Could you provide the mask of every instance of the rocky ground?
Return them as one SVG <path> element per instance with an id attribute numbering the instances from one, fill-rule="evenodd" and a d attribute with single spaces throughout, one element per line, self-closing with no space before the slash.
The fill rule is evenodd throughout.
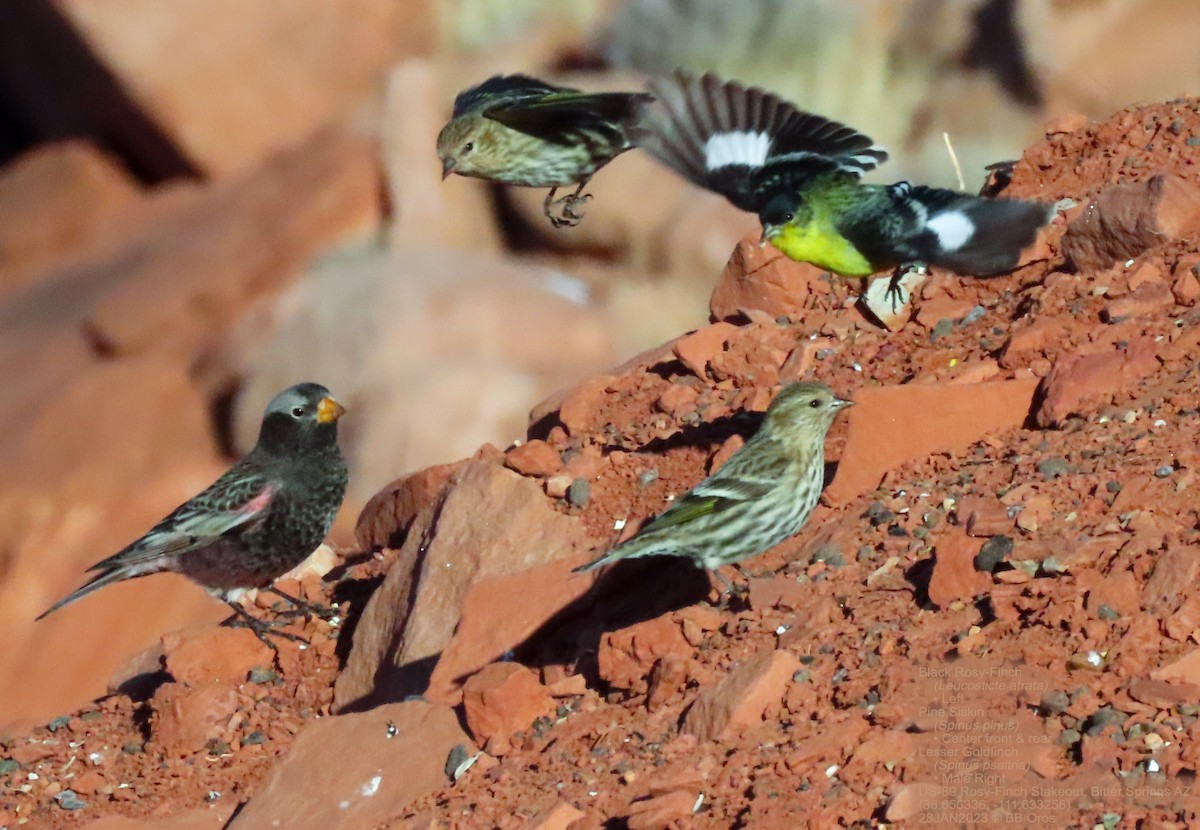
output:
<path id="1" fill-rule="evenodd" d="M 358 518 L 353 546 L 288 587 L 339 606 L 337 620 L 291 623 L 310 643 L 270 652 L 245 631 L 202 626 L 169 635 L 122 666 L 103 699 L 67 715 L 0 735 L 0 827 L 175 828 L 560 828 L 980 826 L 1191 827 L 1200 813 L 1194 782 L 1200 750 L 1200 539 L 1197 497 L 1200 323 L 1200 100 L 1126 109 L 1102 124 L 1060 122 L 1017 163 L 1005 195 L 1078 202 L 1050 227 L 1015 274 L 977 281 L 936 273 L 917 291 L 912 318 L 890 332 L 860 310 L 852 286 L 743 240 L 712 291 L 713 322 L 547 400 L 532 411 L 526 442 L 404 477 L 373 496 Z M 815 377 L 858 401 L 829 437 L 830 485 L 805 531 L 748 563 L 748 591 L 724 599 L 686 562 L 627 562 L 598 577 L 568 572 L 719 465 L 744 439 L 780 382 Z"/>

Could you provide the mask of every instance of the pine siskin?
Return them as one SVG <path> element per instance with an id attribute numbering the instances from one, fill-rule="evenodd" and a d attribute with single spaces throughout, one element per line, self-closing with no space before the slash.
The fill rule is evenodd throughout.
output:
<path id="1" fill-rule="evenodd" d="M 456 96 L 452 118 L 442 129 L 436 143 L 444 178 L 453 173 L 514 185 L 551 188 L 544 202 L 544 213 L 555 227 L 577 225 L 583 216 L 577 211 L 591 196 L 581 194 L 594 172 L 631 147 L 629 132 L 640 106 L 653 99 L 647 94 L 618 92 L 588 93 L 553 85 L 522 75 L 493 77 Z M 574 193 L 555 201 L 557 188 L 577 184 Z M 557 216 L 552 209 L 562 208 Z"/>
<path id="2" fill-rule="evenodd" d="M 89 569 L 98 572 L 91 580 L 40 615 L 38 620 L 108 584 L 170 570 L 191 578 L 226 603 L 265 643 L 268 626 L 250 615 L 236 602 L 242 593 L 253 588 L 266 588 L 308 612 L 315 608 L 270 586 L 273 581 L 302 562 L 325 538 L 341 503 L 347 483 L 347 469 L 338 448 L 336 421 L 345 411 L 321 385 L 306 382 L 286 389 L 271 401 L 264 414 L 258 443 L 246 456 L 201 493 L 181 505 L 140 539 Z M 293 635 L 273 632 L 294 640 Z"/>
<path id="3" fill-rule="evenodd" d="M 824 451 L 825 437 L 837 413 L 854 402 L 838 398 L 830 388 L 817 382 L 796 382 L 785 387 L 768 408 L 759 431 L 715 473 L 675 501 L 668 509 L 640 529 L 638 533 L 596 560 L 575 570 L 584 572 L 625 558 L 664 555 L 690 557 L 698 567 L 711 571 L 753 557 L 798 532 L 809 518 L 821 492 L 825 470 Z"/>
<path id="4" fill-rule="evenodd" d="M 863 277 L 898 266 L 936 265 L 964 274 L 987 277 L 1016 268 L 1021 250 L 1033 242 L 1037 232 L 1054 215 L 1051 206 L 1018 200 L 986 199 L 958 192 L 900 182 L 889 186 L 861 184 L 860 176 L 887 159 L 887 153 L 867 136 L 839 123 L 803 111 L 768 92 L 709 74 L 697 77 L 682 72 L 650 83 L 657 102 L 644 108 L 637 135 L 638 143 L 654 157 L 694 183 L 724 195 L 738 208 L 759 214 L 764 238 L 792 260 L 807 261 L 841 276 Z"/>

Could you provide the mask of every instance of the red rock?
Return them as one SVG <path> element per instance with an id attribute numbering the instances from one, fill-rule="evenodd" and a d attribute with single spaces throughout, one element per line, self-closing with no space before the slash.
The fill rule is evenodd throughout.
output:
<path id="1" fill-rule="evenodd" d="M 555 703 L 532 670 L 515 663 L 501 662 L 488 665 L 467 680 L 463 687 L 463 705 L 468 728 L 478 744 L 484 747 L 489 754 L 496 756 L 507 754 L 512 748 L 510 739 L 514 732 L 530 730 L 534 721 L 555 711 Z"/>
<path id="2" fill-rule="evenodd" d="M 971 494 L 961 497 L 956 507 L 956 513 L 959 525 L 965 528 L 967 535 L 974 537 L 989 537 L 1009 533 L 1013 528 L 1013 519 L 1008 515 L 1006 506 L 996 498 Z"/>
<path id="3" fill-rule="evenodd" d="M 553 474 L 561 470 L 563 466 L 561 457 L 557 451 L 543 440 L 533 439 L 506 452 L 506 465 L 523 475 L 539 477 L 545 477 Z"/>
<path id="4" fill-rule="evenodd" d="M 1126 348 L 1104 353 L 1082 355 L 1077 353 L 1060 358 L 1042 384 L 1041 394 L 1042 402 L 1036 413 L 1036 422 L 1043 427 L 1054 426 L 1074 414 L 1083 414 L 1098 403 L 1135 384 L 1158 368 L 1155 345 L 1150 338 L 1140 338 L 1130 342 Z"/>
<path id="5" fill-rule="evenodd" d="M 647 689 L 647 679 L 657 661 L 671 654 L 688 657 L 693 653 L 692 647 L 684 637 L 679 624 L 668 614 L 620 630 L 607 632 L 601 637 L 598 656 L 599 676 L 614 688 L 629 690 L 639 694 Z"/>
<path id="6" fill-rule="evenodd" d="M 558 800 L 552 806 L 536 815 L 527 826 L 527 830 L 567 830 L 574 821 L 584 818 L 586 814 L 563 800 Z"/>
<path id="7" fill-rule="evenodd" d="M 252 668 L 272 665 L 274 653 L 249 629 L 218 626 L 203 626 L 168 633 L 162 638 L 167 670 L 177 682 L 195 687 L 214 682 L 242 683 Z"/>
<path id="8" fill-rule="evenodd" d="M 1163 308 L 1173 305 L 1174 299 L 1171 288 L 1161 281 L 1144 283 L 1132 292 L 1109 303 L 1102 313 L 1105 322 L 1114 323 L 1133 317 L 1151 315 Z"/>
<path id="9" fill-rule="evenodd" d="M 103 154 L 80 140 L 42 146 L 23 155 L 0 170 L 0 296 L 24 284 L 39 273 L 60 263 L 98 239 L 107 227 L 137 196 L 137 189 L 123 170 Z"/>
<path id="10" fill-rule="evenodd" d="M 661 411 L 676 418 L 695 409 L 695 403 L 700 393 L 693 387 L 679 383 L 672 383 L 656 402 L 656 407 Z"/>
<path id="11" fill-rule="evenodd" d="M 677 358 L 696 376 L 703 379 L 707 378 L 707 368 L 709 363 L 722 352 L 726 344 L 739 330 L 737 326 L 727 322 L 717 322 L 682 337 L 674 344 L 674 352 Z"/>
<path id="12" fill-rule="evenodd" d="M 1200 687 L 1183 682 L 1168 682 L 1164 680 L 1140 678 L 1135 678 L 1128 684 L 1128 693 L 1133 699 L 1164 710 L 1170 710 L 1179 704 L 1195 701 L 1200 693 Z"/>
<path id="13" fill-rule="evenodd" d="M 72 133 L 105 139 L 127 151 L 156 178 L 186 173 L 192 165 L 215 175 L 239 170 L 347 113 L 373 89 L 383 71 L 403 57 L 429 48 L 436 27 L 433 4 L 421 1 L 400 8 L 383 0 L 354 0 L 343 15 L 318 2 L 307 0 L 285 7 L 265 1 L 244 5 L 235 23 L 201 5 L 180 4 L 139 34 L 134 31 L 157 11 L 153 5 L 134 1 L 101 8 L 86 2 L 65 3 L 58 12 L 62 19 L 56 26 L 25 24 L 31 38 L 21 60 L 22 76 L 44 80 L 22 85 L 22 97 L 39 95 L 57 100 L 72 114 L 68 121 L 53 108 L 30 106 L 24 112 L 40 134 Z M 54 59 L 82 40 L 91 58 L 67 66 Z M 124 103 L 115 93 L 101 99 L 96 89 L 119 88 L 133 100 Z M 302 92 L 280 96 L 277 91 L 302 79 Z"/>
<path id="14" fill-rule="evenodd" d="M 977 304 L 974 300 L 966 297 L 958 298 L 942 295 L 930 300 L 922 302 L 916 316 L 917 322 L 926 329 L 932 331 L 941 320 L 948 320 L 956 322 L 966 317 Z"/>
<path id="15" fill-rule="evenodd" d="M 847 437 L 834 481 L 825 490 L 824 497 L 831 505 L 840 505 L 877 486 L 886 472 L 907 461 L 939 452 L 952 452 L 963 449 L 985 435 L 1021 426 L 1028 416 L 1038 381 L 1031 379 L 976 384 L 912 385 L 861 388 L 852 394 L 857 404 L 849 410 Z"/>
<path id="16" fill-rule="evenodd" d="M 750 578 L 749 583 L 749 600 L 752 609 L 757 610 L 778 607 L 799 610 L 812 601 L 812 584 L 799 583 L 796 579 L 784 576 L 776 576 L 765 578 Z"/>
<path id="17" fill-rule="evenodd" d="M 768 711 L 780 701 L 793 675 L 800 667 L 799 660 L 789 652 L 778 650 L 765 650 L 739 663 L 716 685 L 703 691 L 686 714 L 682 729 L 685 734 L 692 734 L 702 741 L 713 740 L 727 740 L 740 732 L 761 722 Z"/>
<path id="18" fill-rule="evenodd" d="M 1171 288 L 1172 295 L 1176 303 L 1189 307 L 1195 305 L 1200 299 L 1200 281 L 1195 273 L 1189 270 L 1176 277 Z"/>
<path id="19" fill-rule="evenodd" d="M 1159 258 L 1145 260 L 1138 263 L 1126 274 L 1129 290 L 1134 291 L 1145 285 L 1164 282 L 1163 263 Z"/>
<path id="20" fill-rule="evenodd" d="M 1048 136 L 1058 134 L 1074 132 L 1083 129 L 1091 122 L 1085 114 L 1077 113 L 1067 113 L 1057 116 L 1046 122 L 1043 128 L 1044 133 Z"/>
<path id="21" fill-rule="evenodd" d="M 1150 672 L 1150 677 L 1155 680 L 1160 680 L 1175 684 L 1186 684 L 1200 686 L 1200 648 L 1187 653 L 1181 657 L 1166 665 L 1160 667 Z"/>
<path id="22" fill-rule="evenodd" d="M 574 558 L 547 563 L 515 574 L 482 579 L 468 588 L 462 600 L 459 622 L 449 643 L 443 648 L 423 697 L 431 702 L 457 706 L 461 698 L 461 686 L 465 679 L 525 641 L 558 613 L 587 593 L 597 578 L 594 573 L 574 574 L 570 570 L 581 562 Z"/>
<path id="23" fill-rule="evenodd" d="M 651 711 L 657 711 L 684 688 L 690 675 L 689 659 L 679 654 L 667 654 L 656 663 L 648 678 L 647 689 L 647 708 Z"/>
<path id="24" fill-rule="evenodd" d="M 677 791 L 632 803 L 625 817 L 628 830 L 665 830 L 676 822 L 687 819 L 692 816 L 698 797 L 698 793 Z"/>
<path id="25" fill-rule="evenodd" d="M 1174 640 L 1182 642 L 1190 639 L 1200 639 L 1200 612 L 1200 594 L 1193 594 L 1185 599 L 1174 612 L 1166 616 L 1164 620 L 1164 629 L 1169 637 Z M 1148 588 L 1147 594 L 1151 593 Z"/>
<path id="26" fill-rule="evenodd" d="M 56 747 L 40 742 L 28 742 L 26 743 L 19 743 L 5 750 L 5 755 L 25 768 L 53 755 Z"/>
<path id="27" fill-rule="evenodd" d="M 943 609 L 956 601 L 970 603 L 976 595 L 986 590 L 991 583 L 990 575 L 974 570 L 974 559 L 984 543 L 971 538 L 961 531 L 948 531 L 939 537 L 935 546 L 933 571 L 929 581 L 928 592 L 930 601 Z"/>
<path id="28" fill-rule="evenodd" d="M 237 805 L 233 803 L 223 804 L 219 802 L 210 806 L 172 813 L 169 817 L 156 820 L 142 816 L 132 817 L 117 815 L 109 815 L 81 825 L 81 830 L 223 830 Z"/>
<path id="29" fill-rule="evenodd" d="M 453 473 L 457 471 L 463 462 L 457 462 L 428 468 L 395 480 L 383 488 L 367 502 L 356 522 L 355 537 L 360 548 L 365 551 L 376 550 L 401 543 L 405 535 L 422 508 L 432 504 L 438 497 Z"/>
<path id="30" fill-rule="evenodd" d="M 761 247 L 758 234 L 752 234 L 740 239 L 713 291 L 710 301 L 710 308 L 713 319 L 721 320 L 738 317 L 747 309 L 760 310 L 774 317 L 803 315 L 805 309 L 805 302 L 812 290 L 811 285 L 820 279 L 825 272 L 813 265 L 790 260 L 772 246 Z"/>
<path id="31" fill-rule="evenodd" d="M 284 827 L 294 830 L 343 830 L 375 826 L 395 817 L 411 802 L 450 783 L 444 770 L 450 751 L 459 744 L 473 752 L 469 737 L 464 733 L 453 710 L 418 701 L 382 705 L 364 713 L 322 718 L 306 725 L 282 761 L 276 763 L 230 826 L 230 830 Z"/>
<path id="32" fill-rule="evenodd" d="M 611 378 L 602 376 L 589 379 L 570 392 L 558 409 L 558 418 L 570 434 L 577 435 L 603 425 L 596 422 L 598 412 L 608 393 L 608 388 L 612 382 Z M 537 407 L 531 414 L 531 421 L 537 422 Z"/>
<path id="33" fill-rule="evenodd" d="M 71 789 L 80 794 L 85 795 L 93 794 L 110 785 L 108 781 L 103 774 L 96 770 L 86 770 L 71 780 Z"/>
<path id="34" fill-rule="evenodd" d="M 605 461 L 598 448 L 590 445 L 573 455 L 566 462 L 565 471 L 573 480 L 581 478 L 590 481 L 594 480 L 603 468 Z"/>
<path id="35" fill-rule="evenodd" d="M 181 757 L 200 751 L 209 740 L 220 737 L 225 730 L 231 716 L 237 711 L 239 704 L 236 688 L 229 684 L 209 683 L 193 689 L 178 683 L 171 683 L 161 687 L 152 700 L 153 714 L 151 722 L 151 736 L 154 743 L 168 756 Z"/>
<path id="36" fill-rule="evenodd" d="M 1094 616 L 1101 605 L 1107 605 L 1123 616 L 1135 614 L 1141 610 L 1141 605 L 1137 580 L 1133 573 L 1127 570 L 1123 570 L 1107 575 L 1088 591 L 1086 607 Z"/>
<path id="37" fill-rule="evenodd" d="M 713 474 L 722 466 L 740 449 L 745 446 L 746 440 L 743 436 L 736 434 L 732 434 L 726 439 L 714 454 L 709 463 L 709 475 Z"/>
<path id="38" fill-rule="evenodd" d="M 128 353 L 150 348 L 194 349 L 211 331 L 212 322 L 232 319 L 251 300 L 284 286 L 317 251 L 375 227 L 379 222 L 378 172 L 372 161 L 372 147 L 366 140 L 338 130 L 326 130 L 252 172 L 213 185 L 200 202 L 157 222 L 153 229 L 107 259 L 86 268 L 89 281 L 118 282 L 94 304 L 86 322 L 92 338 L 111 352 Z"/>
<path id="39" fill-rule="evenodd" d="M 1034 320 L 1031 324 L 1012 330 L 1002 352 L 999 362 L 1002 367 L 1012 369 L 1028 362 L 1034 356 L 1045 353 L 1048 348 L 1060 344 L 1065 331 L 1061 322 L 1049 317 L 1042 317 Z"/>
<path id="40" fill-rule="evenodd" d="M 451 477 L 437 510 L 426 508 L 412 526 L 397 561 L 368 602 L 358 624 L 346 665 L 335 683 L 335 708 L 343 712 L 348 706 L 363 707 L 425 691 L 433 658 L 447 646 L 459 621 L 463 599 L 472 584 L 488 578 L 513 574 L 546 563 L 570 558 L 585 534 L 580 521 L 555 511 L 537 483 L 482 457 L 462 466 Z M 430 667 L 416 673 L 408 665 L 428 660 Z"/>
<path id="41" fill-rule="evenodd" d="M 837 350 L 837 341 L 830 338 L 807 339 L 791 351 L 779 370 L 779 382 L 783 384 L 804 379 L 815 362 L 817 353 L 824 349 Z"/>
<path id="42" fill-rule="evenodd" d="M 1200 229 L 1200 186 L 1173 174 L 1160 174 L 1142 182 L 1112 186 L 1101 192 L 1067 228 L 1061 243 L 1062 252 L 1082 272 L 1088 273 L 1106 269 L 1114 263 L 1133 259 L 1146 250 L 1167 242 L 1192 236 Z"/>
<path id="43" fill-rule="evenodd" d="M 107 690 L 109 694 L 115 694 L 128 684 L 137 682 L 137 678 L 142 678 L 162 671 L 164 667 L 164 649 L 161 639 L 152 645 L 133 653 L 122 662 L 108 679 Z"/>

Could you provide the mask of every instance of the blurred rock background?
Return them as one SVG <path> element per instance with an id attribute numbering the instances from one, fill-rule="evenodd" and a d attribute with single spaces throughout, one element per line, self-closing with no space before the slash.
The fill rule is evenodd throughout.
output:
<path id="1" fill-rule="evenodd" d="M 432 144 L 458 90 L 494 73 L 523 71 L 586 87 L 623 88 L 680 65 L 771 87 L 806 108 L 852 123 L 892 149 L 881 178 L 955 183 L 941 133 L 948 132 L 973 190 L 988 163 L 1014 158 L 1050 118 L 1076 113 L 1095 119 L 1131 102 L 1195 92 L 1200 79 L 1200 19 L 1189 0 L 617 0 L 288 0 L 7 0 L 0 36 L 0 413 L 6 428 L 0 489 L 0 724 L 47 716 L 102 692 L 117 662 L 174 626 L 223 616 L 222 607 L 174 576 L 114 587 L 35 625 L 32 618 L 82 579 L 84 567 L 116 550 L 210 480 L 252 441 L 262 406 L 278 389 L 301 378 L 325 382 L 350 406 L 343 441 L 355 478 L 334 540 L 346 543 L 357 510 L 372 493 L 400 473 L 520 438 L 529 408 L 562 386 L 706 321 L 710 288 L 738 238 L 756 223 L 715 197 L 694 191 L 632 152 L 597 176 L 586 222 L 575 230 L 553 231 L 541 216 L 542 192 L 502 190 L 458 177 L 442 183 Z"/>

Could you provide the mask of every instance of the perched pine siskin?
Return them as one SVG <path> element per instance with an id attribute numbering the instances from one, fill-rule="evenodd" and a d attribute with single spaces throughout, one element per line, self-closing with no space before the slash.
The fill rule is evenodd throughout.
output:
<path id="1" fill-rule="evenodd" d="M 899 183 L 887 186 L 862 184 L 859 177 L 887 159 L 886 152 L 869 138 L 844 125 L 804 111 L 768 92 L 709 74 L 697 77 L 681 72 L 649 84 L 657 102 L 644 108 L 636 139 L 647 152 L 694 183 L 724 195 L 738 208 L 759 214 L 764 238 L 792 260 L 807 261 L 841 276 L 863 277 L 901 265 L 934 265 L 977 277 L 999 274 L 1016 268 L 1021 250 L 1033 242 L 1037 232 L 1053 215 L 1052 207 L 1034 202 L 983 198 L 944 189 Z"/>
<path id="2" fill-rule="evenodd" d="M 555 86 L 524 75 L 496 76 L 457 95 L 451 120 L 442 129 L 436 143 L 444 178 L 453 173 L 514 185 L 551 188 L 544 202 L 544 212 L 554 226 L 574 226 L 582 219 L 578 209 L 590 196 L 581 194 L 594 172 L 631 147 L 629 132 L 640 106 L 652 100 L 647 94 L 618 92 L 591 93 Z M 575 192 L 556 201 L 554 197 L 558 186 L 577 185 Z M 553 207 L 561 207 L 561 214 L 555 215 Z"/>
<path id="3" fill-rule="evenodd" d="M 830 388 L 817 382 L 796 382 L 784 388 L 769 407 L 760 430 L 715 473 L 675 501 L 667 510 L 639 530 L 638 534 L 576 571 L 586 571 L 626 558 L 663 555 L 690 557 L 698 567 L 711 571 L 753 557 L 798 532 L 809 518 L 821 492 L 825 470 L 824 451 L 825 437 L 837 413 L 854 402 L 838 398 Z"/>

